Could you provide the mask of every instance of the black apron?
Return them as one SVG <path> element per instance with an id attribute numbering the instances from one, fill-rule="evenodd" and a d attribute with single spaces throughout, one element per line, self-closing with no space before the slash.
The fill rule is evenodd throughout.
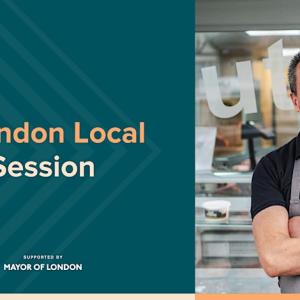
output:
<path id="1" fill-rule="evenodd" d="M 300 198 L 299 200 L 300 194 L 300 159 L 299 159 L 295 161 L 293 171 L 292 180 L 291 193 L 289 209 L 289 218 L 296 216 L 300 216 Z M 300 276 L 298 275 L 296 276 L 280 276 L 278 279 L 279 286 L 281 291 L 281 293 L 300 293 Z"/>

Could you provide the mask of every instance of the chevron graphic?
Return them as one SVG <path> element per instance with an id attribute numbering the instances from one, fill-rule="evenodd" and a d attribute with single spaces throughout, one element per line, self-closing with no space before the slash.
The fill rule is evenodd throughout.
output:
<path id="1" fill-rule="evenodd" d="M 84 102 L 78 100 L 73 90 L 65 84 L 57 74 L 53 74 L 39 58 L 33 54 L 20 38 L 6 28 L 4 24 L 0 24 L 0 39 L 26 68 L 38 84 L 33 87 L 23 75 L 17 73 L 16 68 L 11 65 L 4 58 L 0 56 L 0 77 L 8 86 L 8 93 L 17 93 L 31 109 L 29 113 L 22 110 L 23 103 L 14 103 L 5 95 L 0 95 L 0 103 L 1 107 L 0 118 L 8 124 L 14 126 L 21 123 L 33 114 L 46 124 L 63 126 L 66 130 L 68 154 L 72 160 L 99 158 L 100 149 L 86 145 L 75 146 L 70 138 L 72 129 L 65 118 L 71 117 L 67 110 L 63 111 L 42 97 L 41 88 L 49 89 L 55 98 L 59 98 L 63 106 L 72 112 L 87 125 L 92 126 L 96 124 L 101 125 L 101 120 L 98 114 L 87 107 Z M 72 210 L 83 202 L 88 202 L 86 196 L 92 188 L 105 181 L 112 171 L 123 160 L 127 158 L 130 153 L 126 147 L 121 145 L 108 145 L 100 151 L 105 154 L 102 161 L 97 163 L 96 176 L 94 180 L 86 179 L 72 185 L 69 180 L 61 178 L 57 180 L 53 179 L 43 180 L 35 184 L 36 188 L 17 211 L 13 211 L 5 222 L 0 221 L 0 252 L 6 244 L 11 242 L 16 233 L 22 232 L 29 225 L 31 218 L 38 218 L 41 208 L 48 207 L 51 200 L 58 193 L 67 193 L 67 197 L 60 203 L 54 203 L 50 210 L 49 214 L 39 221 L 39 225 L 28 233 L 10 253 L 5 253 L 5 261 L 19 261 L 24 253 L 28 253 L 41 242 L 62 219 L 69 215 Z M 116 119 L 126 124 L 134 126 L 135 122 L 130 119 L 93 81 L 89 76 L 40 29 L 12 0 L 1 0 L 15 16 L 55 58 L 68 73 L 84 86 L 87 92 L 93 95 Z M 128 171 L 126 177 L 119 180 L 118 185 L 111 187 L 111 191 L 98 203 L 89 203 L 90 210 L 78 220 L 78 224 L 64 236 L 53 245 L 53 253 L 61 253 L 71 245 L 103 212 L 155 159 L 160 154 L 160 148 L 146 135 L 146 145 L 149 151 L 143 158 L 137 157 L 136 162 Z M 9 180 L 0 183 L 0 205 L 2 209 L 9 207 L 9 200 L 16 195 L 29 195 L 26 186 L 28 178 L 16 181 Z M 52 156 L 61 151 L 59 145 L 32 145 L 30 147 L 30 158 L 39 159 Z M 19 285 L 15 292 L 25 292 L 41 273 L 35 272 L 28 275 Z M 10 158 L 22 156 L 22 151 L 10 144 L 9 148 Z M 0 287 L 7 274 L 0 270 Z"/>

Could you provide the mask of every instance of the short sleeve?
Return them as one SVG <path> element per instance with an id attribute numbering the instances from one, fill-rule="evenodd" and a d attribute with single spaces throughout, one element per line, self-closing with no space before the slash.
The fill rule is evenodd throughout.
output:
<path id="1" fill-rule="evenodd" d="M 273 161 L 267 156 L 265 156 L 260 160 L 255 169 L 253 174 L 251 186 L 251 215 L 252 219 L 261 211 L 266 208 L 274 205 L 278 205 L 283 206 L 287 209 L 287 203 L 284 199 L 283 195 L 280 189 L 280 174 L 278 169 Z"/>

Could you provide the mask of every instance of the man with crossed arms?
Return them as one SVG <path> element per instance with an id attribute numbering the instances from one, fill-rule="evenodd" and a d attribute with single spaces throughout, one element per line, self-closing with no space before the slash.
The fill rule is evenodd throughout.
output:
<path id="1" fill-rule="evenodd" d="M 297 137 L 278 149 L 269 153 L 260 160 L 254 171 L 252 179 L 251 196 L 251 214 L 253 221 L 253 232 L 258 253 L 261 264 L 266 273 L 270 276 L 279 278 L 279 285 L 282 293 L 300 293 L 300 132 Z M 289 83 L 291 92 L 290 97 L 295 110 L 300 113 L 300 52 L 293 57 L 289 66 L 288 75 Z"/>

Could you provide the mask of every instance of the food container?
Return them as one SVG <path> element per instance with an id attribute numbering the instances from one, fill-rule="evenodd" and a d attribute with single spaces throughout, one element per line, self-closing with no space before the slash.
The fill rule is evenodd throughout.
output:
<path id="1" fill-rule="evenodd" d="M 228 201 L 217 200 L 215 201 L 210 201 L 204 202 L 202 206 L 204 209 L 205 219 L 206 221 L 221 222 L 228 221 L 229 214 L 229 210 L 231 203 Z"/>

